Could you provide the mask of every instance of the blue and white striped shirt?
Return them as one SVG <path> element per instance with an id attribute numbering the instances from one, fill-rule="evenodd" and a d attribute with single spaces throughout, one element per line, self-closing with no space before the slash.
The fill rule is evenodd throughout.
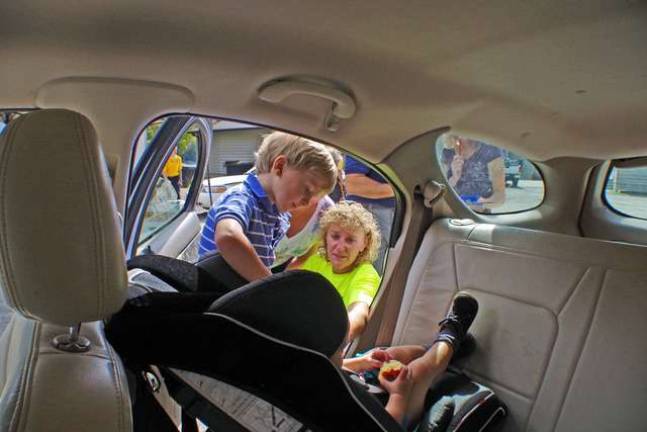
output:
<path id="1" fill-rule="evenodd" d="M 269 267 L 274 262 L 275 256 L 274 252 L 278 243 L 285 234 L 289 226 L 289 214 L 279 212 L 276 206 L 271 202 L 255 174 L 249 174 L 242 184 L 225 192 L 211 208 L 208 213 L 202 232 L 199 248 L 199 255 L 200 259 L 218 250 L 215 241 L 215 228 L 218 222 L 224 219 L 234 219 L 240 223 L 246 236 L 250 241 L 262 262 Z"/>

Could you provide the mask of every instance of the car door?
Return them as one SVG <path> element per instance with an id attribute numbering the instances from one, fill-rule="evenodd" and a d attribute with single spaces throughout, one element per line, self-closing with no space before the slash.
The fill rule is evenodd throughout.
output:
<path id="1" fill-rule="evenodd" d="M 206 164 L 209 158 L 209 151 L 211 147 L 212 131 L 211 123 L 209 119 L 188 115 L 173 115 L 151 122 L 144 130 L 138 139 L 133 155 L 129 180 L 127 206 L 124 222 L 124 238 L 128 257 L 144 254 L 157 254 L 173 257 L 186 256 L 189 261 L 193 253 L 188 249 L 199 235 L 201 227 L 201 222 L 195 209 Z"/>

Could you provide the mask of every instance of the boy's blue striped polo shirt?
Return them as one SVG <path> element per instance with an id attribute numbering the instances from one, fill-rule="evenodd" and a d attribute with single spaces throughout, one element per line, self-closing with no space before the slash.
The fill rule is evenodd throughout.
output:
<path id="1" fill-rule="evenodd" d="M 202 258 L 213 253 L 218 250 L 215 241 L 215 227 L 220 220 L 227 219 L 234 219 L 240 223 L 246 236 L 250 241 L 262 262 L 269 267 L 273 263 L 275 258 L 274 251 L 279 241 L 285 234 L 289 226 L 289 213 L 280 213 L 275 205 L 271 202 L 256 175 L 250 173 L 242 184 L 225 192 L 211 208 L 208 213 L 202 232 L 199 248 L 199 257 Z"/>

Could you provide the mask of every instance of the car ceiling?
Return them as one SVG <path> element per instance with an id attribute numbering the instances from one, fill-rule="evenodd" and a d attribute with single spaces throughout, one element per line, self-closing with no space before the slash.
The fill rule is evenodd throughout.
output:
<path id="1" fill-rule="evenodd" d="M 479 1 L 287 1 L 237 1 L 28 0 L 0 5 L 1 105 L 8 108 L 40 106 L 40 91 L 55 80 L 117 78 L 175 86 L 190 94 L 188 103 L 174 103 L 172 99 L 153 101 L 158 112 L 187 111 L 265 124 L 305 134 L 356 152 L 376 163 L 404 142 L 427 131 L 448 126 L 466 135 L 496 143 L 538 161 L 564 156 L 603 159 L 647 155 L 647 3 L 642 1 L 531 1 L 505 0 Z M 342 122 L 337 132 L 326 131 L 321 120 L 329 104 L 313 97 L 294 96 L 278 106 L 257 99 L 257 90 L 266 82 L 281 77 L 322 77 L 349 89 L 359 106 L 354 118 Z M 57 105 L 56 95 L 43 105 Z"/>

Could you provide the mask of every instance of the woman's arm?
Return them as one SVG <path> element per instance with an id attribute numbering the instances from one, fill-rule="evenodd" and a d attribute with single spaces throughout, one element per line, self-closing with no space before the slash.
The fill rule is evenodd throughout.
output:
<path id="1" fill-rule="evenodd" d="M 372 369 L 380 369 L 385 361 L 391 360 L 391 358 L 387 352 L 380 348 L 376 348 L 369 351 L 358 357 L 346 358 L 343 359 L 342 364 L 344 368 L 356 373 L 360 373 Z"/>
<path id="2" fill-rule="evenodd" d="M 492 184 L 493 193 L 490 197 L 486 198 L 481 197 L 478 202 L 480 204 L 487 204 L 486 207 L 491 208 L 504 204 L 506 198 L 505 193 L 505 172 L 503 158 L 498 156 L 487 164 L 489 178 Z"/>
<path id="3" fill-rule="evenodd" d="M 369 315 L 369 304 L 362 302 L 355 302 L 350 305 L 348 309 L 349 323 L 349 335 L 348 340 L 352 341 L 362 333 L 366 327 Z"/>
<path id="4" fill-rule="evenodd" d="M 450 165 L 452 173 L 451 177 L 448 178 L 448 182 L 451 187 L 455 188 L 458 182 L 461 178 L 463 173 L 464 159 L 462 156 L 455 155 L 451 161 Z"/>
<path id="5" fill-rule="evenodd" d="M 381 183 L 362 174 L 347 174 L 345 183 L 346 193 L 349 195 L 355 195 L 372 199 L 377 199 L 390 198 L 394 196 L 393 188 L 387 183 Z"/>

